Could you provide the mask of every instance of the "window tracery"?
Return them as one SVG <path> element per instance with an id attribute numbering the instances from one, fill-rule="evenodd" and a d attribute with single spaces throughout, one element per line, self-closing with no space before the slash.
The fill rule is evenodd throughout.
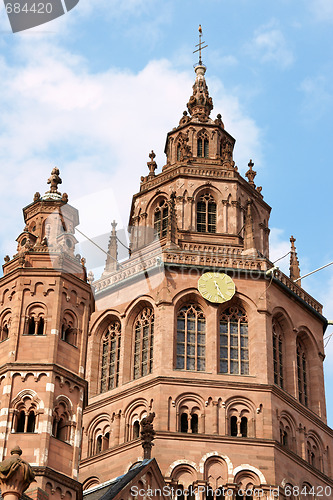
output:
<path id="1" fill-rule="evenodd" d="M 176 369 L 203 371 L 205 370 L 205 354 L 206 332 L 206 322 L 205 317 L 200 307 L 194 304 L 190 304 L 181 308 L 177 316 L 177 344 Z"/>
<path id="2" fill-rule="evenodd" d="M 220 355 L 219 372 L 224 373 L 245 375 L 249 374 L 249 361 L 248 338 L 248 322 L 246 314 L 242 308 L 235 306 L 231 306 L 222 312 L 220 320 Z"/>
<path id="3" fill-rule="evenodd" d="M 168 208 L 167 199 L 162 199 L 154 210 L 154 235 L 156 239 L 161 239 L 167 235 L 168 217 Z"/>
<path id="4" fill-rule="evenodd" d="M 283 361 L 283 338 L 281 329 L 275 321 L 272 328 L 273 342 L 273 354 L 274 376 L 274 383 L 284 389 Z"/>
<path id="5" fill-rule="evenodd" d="M 208 137 L 206 133 L 200 133 L 197 140 L 197 157 L 201 157 L 208 158 L 209 156 L 209 142 Z"/>
<path id="6" fill-rule="evenodd" d="M 101 372 L 100 393 L 105 392 L 118 386 L 119 382 L 120 352 L 121 342 L 121 326 L 119 320 L 113 320 L 108 326 L 102 338 L 101 367 Z"/>
<path id="7" fill-rule="evenodd" d="M 216 233 L 216 214 L 217 212 L 216 203 L 213 197 L 210 193 L 206 193 L 199 197 L 197 204 L 197 232 L 203 232 Z"/>
<path id="8" fill-rule="evenodd" d="M 308 401 L 309 397 L 308 392 L 308 383 L 307 366 L 307 362 L 305 349 L 303 345 L 299 339 L 297 342 L 296 353 L 297 367 L 298 397 L 299 401 L 306 406 L 308 406 Z"/>
<path id="9" fill-rule="evenodd" d="M 153 350 L 154 328 L 154 314 L 152 308 L 146 307 L 138 314 L 134 327 L 134 361 L 133 378 L 136 379 L 151 373 L 153 366 Z"/>
<path id="10" fill-rule="evenodd" d="M 13 432 L 20 433 L 32 433 L 36 432 L 37 422 L 38 408 L 38 404 L 35 397 L 30 394 L 23 394 L 14 400 L 14 407 L 12 411 L 13 414 L 12 427 Z"/>

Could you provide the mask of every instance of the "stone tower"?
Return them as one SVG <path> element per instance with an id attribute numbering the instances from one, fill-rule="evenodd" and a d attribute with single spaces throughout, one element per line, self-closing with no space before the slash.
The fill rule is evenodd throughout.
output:
<path id="1" fill-rule="evenodd" d="M 34 466 L 38 487 L 49 493 L 50 500 L 75 499 L 82 495 L 78 478 L 83 408 L 87 399 L 87 382 L 85 378 L 85 366 L 88 324 L 94 305 L 91 289 L 86 280 L 86 273 L 83 259 L 74 253 L 76 241 L 74 231 L 79 222 L 77 210 L 69 205 L 67 195 L 59 193 L 57 188 L 61 181 L 58 168 L 54 168 L 48 181 L 51 189 L 42 196 L 36 192 L 33 202 L 23 209 L 25 228 L 17 239 L 17 254 L 11 259 L 7 256 L 3 267 L 4 275 L 0 281 L 0 326 L 1 330 L 0 371 L 1 393 L 0 446 L 3 459 L 15 445 L 20 444 L 28 461 Z"/>
<path id="2" fill-rule="evenodd" d="M 295 283 L 294 257 L 291 278 L 276 270 L 269 260 L 268 225 L 270 210 L 254 180 L 256 175 L 251 159 L 244 180 L 233 160 L 235 139 L 226 131 L 220 113 L 215 119 L 211 117 L 213 105 L 205 79 L 206 69 L 200 58 L 191 97 L 177 127 L 168 133 L 165 147 L 166 163 L 158 175 L 153 151 L 148 162 L 149 175 L 141 177 L 140 191 L 134 195 L 130 215 L 131 239 L 131 258 L 105 270 L 101 279 L 95 282 L 97 311 L 91 315 L 87 362 L 87 375 L 89 382 L 89 403 L 85 410 L 80 479 L 86 489 L 104 482 L 128 470 L 130 466 L 143 458 L 139 435 L 140 421 L 151 412 L 155 413 L 154 428 L 156 432 L 153 453 L 167 482 L 182 487 L 205 485 L 214 488 L 228 486 L 232 494 L 225 498 L 244 498 L 237 493 L 245 487 L 261 487 L 270 499 L 270 487 L 332 487 L 331 472 L 332 432 L 326 425 L 323 367 L 324 352 L 323 335 L 326 325 L 320 304 Z"/>

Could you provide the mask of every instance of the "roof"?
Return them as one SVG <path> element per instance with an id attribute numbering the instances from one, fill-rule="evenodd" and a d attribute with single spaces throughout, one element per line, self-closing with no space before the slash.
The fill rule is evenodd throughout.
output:
<path id="1" fill-rule="evenodd" d="M 84 500 L 111 500 L 125 487 L 138 475 L 145 469 L 147 465 L 151 464 L 155 459 L 148 459 L 141 462 L 133 466 L 128 472 L 123 475 L 118 477 L 115 479 L 102 484 L 97 487 L 92 488 L 83 493 L 84 497 Z"/>

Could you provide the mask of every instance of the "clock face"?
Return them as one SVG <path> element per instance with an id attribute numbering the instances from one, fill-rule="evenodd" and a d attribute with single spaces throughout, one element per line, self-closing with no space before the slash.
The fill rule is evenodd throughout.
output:
<path id="1" fill-rule="evenodd" d="M 222 303 L 228 301 L 232 298 L 235 293 L 235 285 L 232 279 L 227 275 L 223 273 L 211 272 L 207 272 L 202 275 L 199 279 L 198 284 L 198 289 L 201 295 L 207 300 L 214 303 Z"/>

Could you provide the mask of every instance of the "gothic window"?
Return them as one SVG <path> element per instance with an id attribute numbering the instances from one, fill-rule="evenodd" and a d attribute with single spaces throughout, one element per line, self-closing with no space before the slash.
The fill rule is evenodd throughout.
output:
<path id="1" fill-rule="evenodd" d="M 282 333 L 279 326 L 275 323 L 273 323 L 272 334 L 273 332 L 273 353 L 274 375 L 274 383 L 282 388 L 283 388 L 284 384 L 283 369 L 283 346 Z"/>
<path id="2" fill-rule="evenodd" d="M 134 326 L 134 363 L 133 378 L 136 379 L 151 373 L 153 365 L 153 347 L 154 325 L 154 314 L 152 309 L 146 306 L 139 314 L 136 319 Z"/>
<path id="3" fill-rule="evenodd" d="M 62 326 L 61 331 L 61 339 L 67 343 L 72 345 L 76 347 L 77 345 L 77 321 L 73 313 L 69 311 L 65 311 L 63 318 Z"/>
<path id="4" fill-rule="evenodd" d="M 203 232 L 216 233 L 216 203 L 212 195 L 207 193 L 200 197 L 197 203 L 197 232 Z"/>
<path id="5" fill-rule="evenodd" d="M 306 406 L 308 406 L 308 386 L 307 379 L 308 381 L 307 372 L 307 363 L 305 351 L 303 346 L 300 341 L 298 341 L 296 350 L 297 366 L 298 393 L 298 398 L 300 402 Z"/>
<path id="6" fill-rule="evenodd" d="M 101 374 L 100 392 L 105 392 L 118 386 L 119 380 L 120 351 L 121 341 L 121 326 L 119 321 L 115 320 L 109 324 L 102 338 Z"/>
<path id="7" fill-rule="evenodd" d="M 205 317 L 200 307 L 191 303 L 190 305 L 183 307 L 179 312 L 177 318 L 177 348 L 176 369 L 180 369 L 201 371 L 205 371 Z"/>
<path id="8" fill-rule="evenodd" d="M 154 234 L 156 239 L 160 239 L 166 236 L 167 235 L 168 215 L 168 208 L 167 201 L 164 199 L 159 202 L 159 203 L 154 212 Z"/>
<path id="9" fill-rule="evenodd" d="M 199 137 L 197 140 L 197 156 L 199 157 L 203 157 L 208 158 L 209 156 L 209 142 L 207 137 Z"/>
<path id="10" fill-rule="evenodd" d="M 238 374 L 245 375 L 249 374 L 249 362 L 248 339 L 248 326 L 247 317 L 245 311 L 239 307 L 235 306 L 231 306 L 222 313 L 220 321 L 220 361 L 219 372 L 221 373 Z"/>

